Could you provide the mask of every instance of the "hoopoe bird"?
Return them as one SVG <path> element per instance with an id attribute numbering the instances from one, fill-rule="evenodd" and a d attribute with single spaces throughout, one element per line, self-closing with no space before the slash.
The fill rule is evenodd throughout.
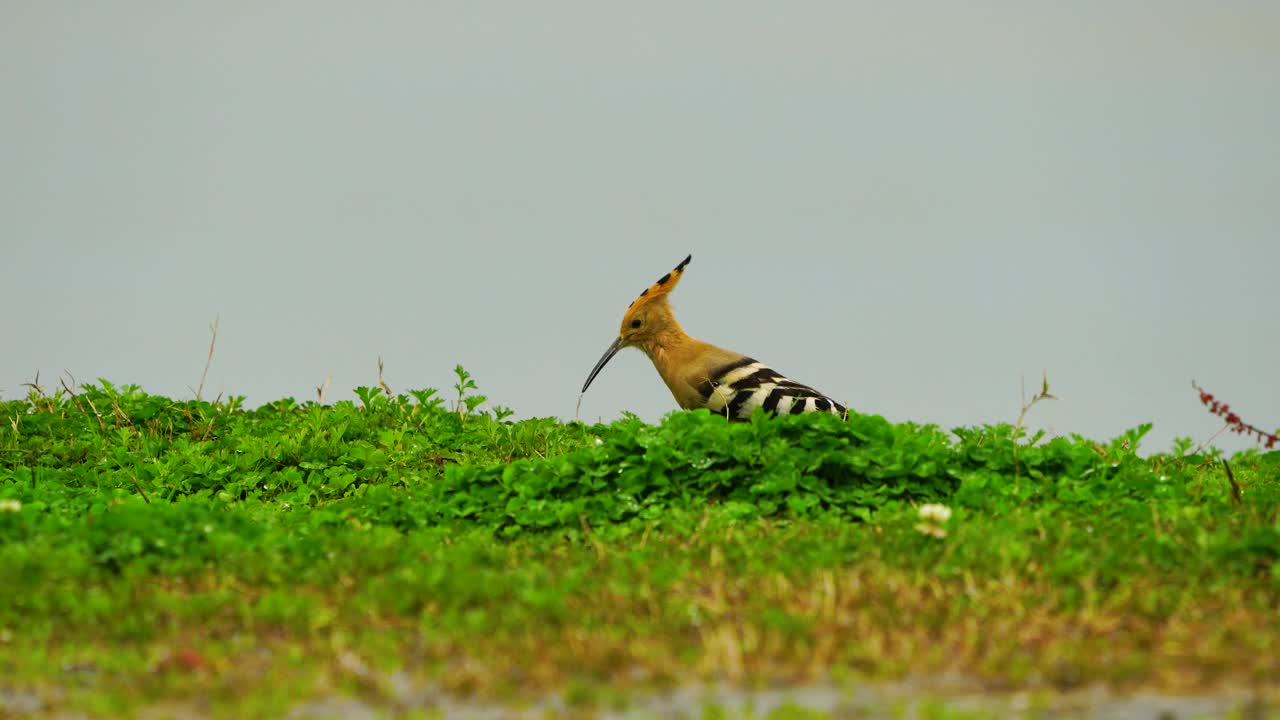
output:
<path id="1" fill-rule="evenodd" d="M 830 412 L 847 418 L 846 407 L 809 386 L 793 381 L 750 357 L 709 344 L 688 335 L 677 322 L 667 298 L 678 283 L 691 260 L 691 255 L 640 294 L 628 307 L 622 320 L 619 334 L 592 370 L 582 388 L 583 394 L 603 368 L 623 347 L 635 347 L 645 352 L 680 406 L 685 409 L 706 408 L 731 420 L 747 420 L 757 407 L 778 415 L 818 412 Z"/>

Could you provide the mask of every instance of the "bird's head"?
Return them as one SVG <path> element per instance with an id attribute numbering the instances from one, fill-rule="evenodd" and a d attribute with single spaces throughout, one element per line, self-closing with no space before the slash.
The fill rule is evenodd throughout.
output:
<path id="1" fill-rule="evenodd" d="M 670 272 L 664 275 L 643 291 L 628 307 L 622 320 L 618 336 L 609 347 L 593 369 L 582 388 L 583 393 L 607 363 L 621 348 L 634 346 L 645 347 L 648 341 L 675 325 L 674 317 L 667 297 L 678 283 L 691 259 L 690 254 Z"/>

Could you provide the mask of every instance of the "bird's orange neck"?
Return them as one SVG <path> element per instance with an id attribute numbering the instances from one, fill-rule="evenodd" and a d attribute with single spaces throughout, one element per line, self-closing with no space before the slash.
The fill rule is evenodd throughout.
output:
<path id="1" fill-rule="evenodd" d="M 638 342 L 637 346 L 648 355 L 662 373 L 664 366 L 669 366 L 673 357 L 683 356 L 689 347 L 698 341 L 688 335 L 670 313 L 665 313 L 657 327 Z"/>
<path id="2" fill-rule="evenodd" d="M 681 331 L 677 328 L 675 332 L 664 333 L 651 339 L 641 348 L 651 359 L 659 371 L 665 376 L 681 365 L 686 364 L 696 356 L 704 343 Z"/>
<path id="3" fill-rule="evenodd" d="M 732 354 L 688 335 L 672 317 L 670 324 L 664 324 L 661 330 L 648 336 L 636 345 L 650 358 L 663 381 L 672 392 L 680 406 L 689 409 L 700 406 L 700 399 L 696 390 L 697 384 L 708 376 L 708 368 L 724 360 L 724 356 Z"/>

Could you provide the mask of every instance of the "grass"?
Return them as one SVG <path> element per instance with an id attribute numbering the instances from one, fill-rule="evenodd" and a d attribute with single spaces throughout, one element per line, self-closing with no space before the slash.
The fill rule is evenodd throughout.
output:
<path id="1" fill-rule="evenodd" d="M 1095 684 L 1188 693 L 1235 686 L 1274 692 L 1280 662 L 1280 453 L 1237 453 L 1227 473 L 1215 450 L 1138 454 L 1145 427 L 1102 444 L 1082 437 L 1026 437 L 1019 424 L 945 430 L 861 415 L 767 418 L 732 425 L 704 412 L 676 412 L 654 427 L 630 417 L 608 425 L 510 420 L 507 409 L 489 410 L 461 367 L 450 404 L 431 389 L 393 395 L 384 381 L 332 406 L 283 400 L 246 411 L 242 398 L 176 401 L 106 382 L 0 403 L 0 686 L 35 701 L 43 714 L 72 710 L 98 718 L 177 708 L 220 717 L 278 717 L 308 699 L 351 694 L 394 716 L 432 716 L 449 697 L 519 706 L 554 694 L 568 715 L 621 704 L 649 689 L 720 681 L 744 687 L 961 675 L 972 688 L 1065 691 Z M 950 516 L 921 517 L 924 504 L 946 505 Z"/>

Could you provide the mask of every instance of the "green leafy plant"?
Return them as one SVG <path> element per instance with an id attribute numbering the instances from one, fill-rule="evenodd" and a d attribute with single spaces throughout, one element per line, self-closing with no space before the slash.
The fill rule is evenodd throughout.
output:
<path id="1" fill-rule="evenodd" d="M 468 392 L 477 390 L 477 386 L 470 374 L 460 364 L 455 367 L 454 371 L 457 381 L 453 386 L 457 394 L 457 398 L 455 402 L 455 411 L 461 419 L 474 412 L 477 407 L 484 403 L 488 399 L 483 395 Z"/>
<path id="2" fill-rule="evenodd" d="M 672 413 L 654 426 L 631 416 L 597 426 L 538 418 L 513 422 L 506 408 L 484 413 L 475 380 L 459 366 L 451 405 L 430 388 L 393 394 L 384 381 L 331 404 L 283 399 L 248 409 L 242 398 L 175 400 L 105 381 L 48 391 L 35 382 L 24 398 L 0 403 L 0 662 L 8 686 L 55 687 L 70 709 L 103 716 L 131 716 L 159 692 L 218 698 L 227 716 L 247 716 L 235 704 L 252 694 L 265 704 L 250 715 L 281 716 L 324 681 L 378 698 L 392 670 L 451 691 L 500 697 L 566 687 L 624 687 L 637 680 L 810 678 L 834 670 L 884 676 L 956 670 L 1013 685 L 1037 671 L 1041 683 L 1149 684 L 1189 676 L 1247 682 L 1273 676 L 1280 580 L 1280 453 L 1238 453 L 1226 471 L 1216 450 L 1139 454 L 1149 424 L 1102 443 L 1079 436 L 1026 438 L 1020 423 L 946 429 L 851 413 L 847 422 L 824 413 L 732 423 L 704 411 Z M 79 690 L 63 667 L 99 667 Z"/>

